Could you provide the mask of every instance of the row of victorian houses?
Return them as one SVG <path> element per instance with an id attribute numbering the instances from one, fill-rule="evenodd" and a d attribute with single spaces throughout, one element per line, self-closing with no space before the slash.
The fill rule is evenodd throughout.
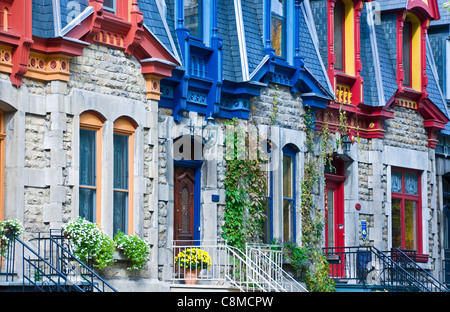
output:
<path id="1" fill-rule="evenodd" d="M 248 0 L 0 0 L 0 219 L 19 219 L 25 227 L 25 239 L 35 232 L 58 228 L 80 216 L 97 223 L 111 236 L 118 231 L 141 236 L 149 243 L 151 252 L 147 267 L 138 273 L 117 273 L 112 281 L 118 289 L 166 290 L 173 271 L 171 248 L 174 240 L 217 240 L 221 238 L 225 203 L 224 183 L 226 166 L 224 141 L 225 123 L 234 117 L 267 132 L 270 126 L 270 139 L 278 148 L 270 152 L 276 167 L 270 174 L 268 197 L 266 242 L 279 238 L 301 242 L 300 184 L 305 160 L 305 125 L 303 117 L 307 108 L 313 112 L 316 131 L 328 127 L 335 142 L 347 134 L 351 142 L 348 148 L 338 147 L 334 152 L 335 171 L 327 174 L 319 204 L 328 215 L 324 233 L 323 247 L 374 246 L 380 250 L 399 248 L 416 251 L 416 262 L 439 280 L 444 281 L 444 262 L 449 259 L 450 227 L 450 115 L 446 106 L 450 96 L 450 16 L 441 0 Z M 177 154 L 187 141 L 211 146 L 195 154 L 193 159 L 180 159 Z M 346 133 L 341 132 L 344 111 Z M 274 119 L 274 96 L 278 100 Z"/>

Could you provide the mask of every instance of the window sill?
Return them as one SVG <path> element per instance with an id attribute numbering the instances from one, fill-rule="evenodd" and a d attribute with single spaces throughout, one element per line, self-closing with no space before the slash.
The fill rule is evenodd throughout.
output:
<path id="1" fill-rule="evenodd" d="M 352 87 L 355 82 L 356 82 L 357 78 L 353 76 L 347 74 L 343 72 L 335 71 L 336 82 L 340 83 L 351 86 Z"/>

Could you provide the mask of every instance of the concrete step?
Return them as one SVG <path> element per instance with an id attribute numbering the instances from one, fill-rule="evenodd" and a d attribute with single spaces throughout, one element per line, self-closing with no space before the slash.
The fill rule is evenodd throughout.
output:
<path id="1" fill-rule="evenodd" d="M 230 285 L 215 285 L 199 284 L 195 285 L 177 284 L 170 284 L 170 290 L 173 292 L 239 292 L 240 290 L 236 287 L 234 287 Z"/>

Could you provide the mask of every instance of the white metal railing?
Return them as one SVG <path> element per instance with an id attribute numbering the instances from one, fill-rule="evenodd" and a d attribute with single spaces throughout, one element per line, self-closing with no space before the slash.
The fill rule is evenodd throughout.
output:
<path id="1" fill-rule="evenodd" d="M 277 287 L 278 291 L 289 292 L 307 292 L 306 288 L 292 277 L 292 276 L 282 269 L 283 257 L 283 249 L 281 245 L 270 245 L 252 244 L 248 244 L 246 248 L 247 254 L 257 265 L 256 267 L 268 274 L 273 285 Z"/>
<path id="2" fill-rule="evenodd" d="M 282 269 L 282 250 L 281 246 L 274 245 L 248 244 L 244 252 L 236 248 L 227 245 L 226 241 L 221 240 L 217 242 L 209 241 L 174 241 L 173 246 L 171 248 L 173 255 L 172 259 L 173 267 L 173 282 L 184 282 L 189 284 L 191 280 L 197 279 L 201 283 L 207 281 L 211 284 L 222 285 L 227 285 L 236 287 L 241 291 L 305 292 L 305 288 Z M 199 272 L 198 276 L 191 276 L 188 272 L 190 270 L 181 264 L 176 262 L 176 258 L 181 252 L 185 252 L 192 248 L 201 250 L 207 253 L 211 260 L 211 265 L 206 269 L 198 265 Z"/>

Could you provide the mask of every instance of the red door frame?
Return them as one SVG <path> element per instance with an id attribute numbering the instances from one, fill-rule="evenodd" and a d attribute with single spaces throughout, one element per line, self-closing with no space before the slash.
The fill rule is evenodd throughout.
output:
<path id="1" fill-rule="evenodd" d="M 334 212 L 334 220 L 333 220 L 335 232 L 334 239 L 335 243 L 333 247 L 345 247 L 344 230 L 345 230 L 344 213 L 344 185 L 345 177 L 341 176 L 333 175 L 329 174 L 325 174 L 326 182 L 326 194 L 328 194 L 328 190 L 332 190 L 334 194 L 334 200 L 333 204 Z M 326 247 L 330 247 L 328 241 L 328 226 L 326 226 Z M 326 221 L 328 224 L 328 208 L 325 212 Z M 326 207 L 328 206 L 326 201 Z"/>
<path id="2" fill-rule="evenodd" d="M 335 169 L 335 174 L 325 173 L 326 186 L 325 191 L 325 216 L 326 220 L 325 233 L 325 247 L 335 247 L 333 251 L 335 255 L 340 255 L 340 264 L 330 264 L 330 276 L 345 278 L 345 229 L 344 206 L 344 183 L 346 179 L 344 175 L 344 164 L 343 160 L 334 157 L 333 162 Z M 334 246 L 329 246 L 328 235 L 328 204 L 327 202 L 328 190 L 332 190 L 334 194 L 333 199 L 334 197 L 333 208 L 334 220 L 332 220 L 334 229 Z"/>

